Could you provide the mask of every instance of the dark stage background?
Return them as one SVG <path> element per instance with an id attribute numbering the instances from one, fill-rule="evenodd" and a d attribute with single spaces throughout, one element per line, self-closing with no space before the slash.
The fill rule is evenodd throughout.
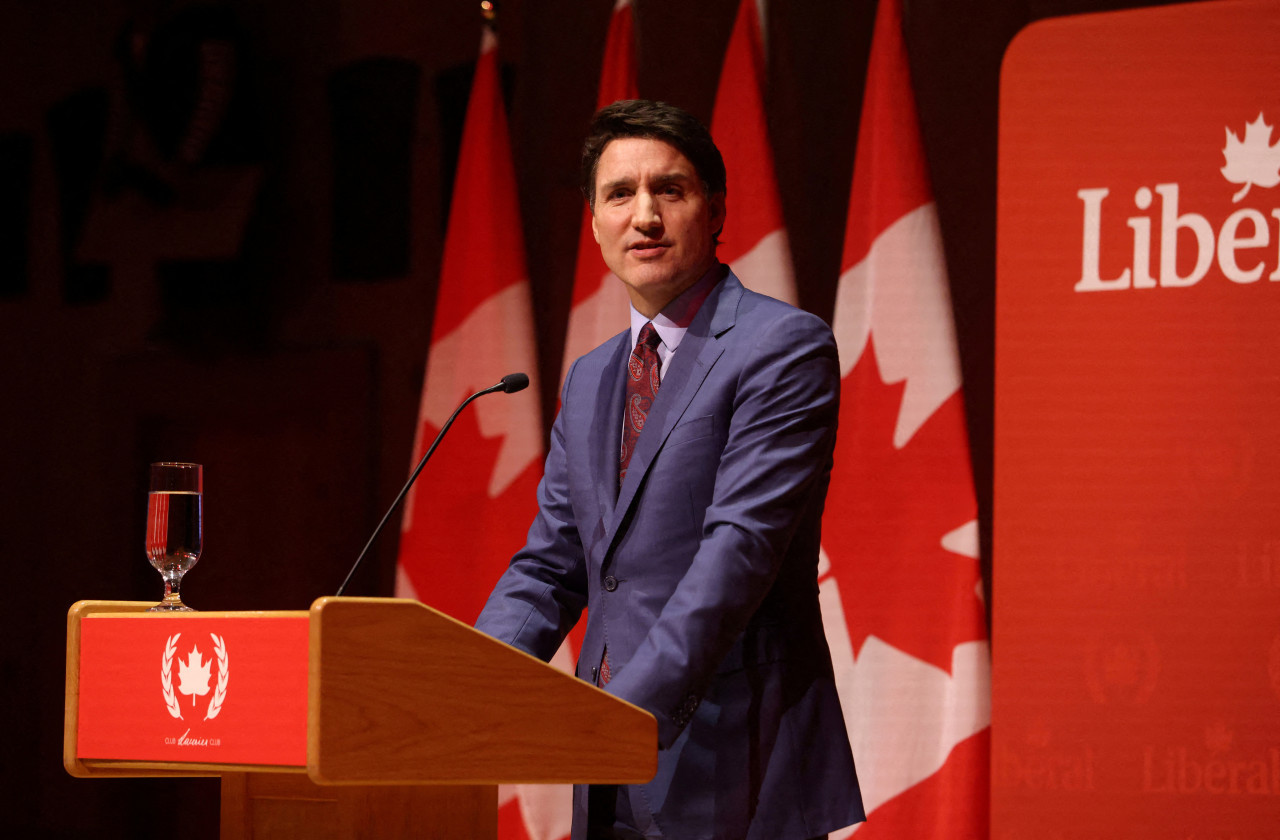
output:
<path id="1" fill-rule="evenodd" d="M 158 599 L 161 581 L 142 556 L 146 463 L 164 458 L 206 464 L 206 550 L 183 592 L 200 609 L 300 609 L 336 587 L 408 471 L 457 142 L 481 29 L 474 0 L 172 3 L 144 0 L 11 0 L 0 6 L 0 481 L 4 484 L 0 547 L 10 582 L 0 631 L 1 821 L 20 837 L 108 837 L 217 836 L 217 781 L 79 781 L 61 770 L 65 613 L 75 599 Z M 951 274 L 981 515 L 984 555 L 989 558 L 997 110 L 1000 57 L 1016 31 L 1035 18 L 1143 4 L 1086 0 L 973 4 L 907 0 L 906 35 Z M 505 0 L 500 35 L 548 411 L 554 406 L 581 212 L 576 183 L 578 145 L 591 114 L 612 0 Z M 774 0 L 769 11 L 770 123 L 802 305 L 829 319 L 834 300 L 874 2 Z M 677 103 L 709 122 L 719 69 L 738 0 L 636 0 L 640 94 Z M 214 84 L 228 105 L 193 134 L 173 112 L 196 88 L 165 85 L 194 71 L 202 43 L 233 44 L 205 54 Z M 397 549 L 393 527 L 350 589 L 353 594 L 390 594 Z M 728 236 L 732 235 L 733 190 L 730 172 Z M 145 45 L 153 65 L 133 59 Z"/>

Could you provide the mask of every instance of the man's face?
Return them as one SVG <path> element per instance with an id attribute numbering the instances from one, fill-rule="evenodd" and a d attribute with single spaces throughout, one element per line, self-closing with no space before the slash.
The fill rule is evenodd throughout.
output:
<path id="1" fill-rule="evenodd" d="M 607 266 L 626 284 L 633 306 L 649 319 L 694 283 L 715 263 L 714 235 L 722 225 L 725 211 L 723 194 L 708 197 L 691 161 L 665 141 L 641 138 L 624 138 L 611 141 L 600 156 L 596 172 L 592 229 Z"/>

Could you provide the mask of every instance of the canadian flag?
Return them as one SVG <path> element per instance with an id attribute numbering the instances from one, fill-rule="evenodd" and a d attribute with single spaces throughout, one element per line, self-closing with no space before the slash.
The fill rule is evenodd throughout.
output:
<path id="1" fill-rule="evenodd" d="M 572 362 L 629 326 L 628 299 L 625 287 L 607 267 L 592 233 L 590 209 L 584 206 L 573 289 L 572 306 L 569 317 L 561 373 L 562 380 Z M 596 108 L 602 108 L 618 100 L 637 98 L 634 23 L 630 0 L 617 0 L 608 30 Z"/>
<path id="2" fill-rule="evenodd" d="M 712 134 L 722 154 L 732 185 L 728 201 L 730 209 L 728 232 L 718 250 L 719 259 L 732 266 L 747 287 L 793 304 L 797 301 L 792 260 L 779 197 L 763 99 L 765 79 L 760 16 L 756 0 L 741 0 L 724 60 L 711 125 Z"/>
<path id="3" fill-rule="evenodd" d="M 940 232 L 926 169 L 902 33 L 899 0 L 880 0 L 872 43 L 833 327 L 838 343 L 843 381 L 840 427 L 824 531 L 824 554 L 820 568 L 820 596 L 845 716 L 869 817 L 867 823 L 834 836 L 870 837 L 987 838 L 990 662 L 979 569 L 976 512 L 961 393 L 961 375 Z"/>
<path id="4" fill-rule="evenodd" d="M 505 110 L 498 83 L 496 37 L 486 27 L 470 96 L 453 194 L 412 463 L 416 464 L 447 419 L 468 395 L 496 383 L 505 373 L 528 372 L 532 385 L 520 393 L 482 398 L 460 415 L 447 439 L 436 452 L 423 481 L 417 482 L 405 501 L 396 580 L 396 596 L 419 599 L 464 621 L 473 623 L 536 512 L 536 486 L 541 474 L 543 442 L 531 300 Z"/>
<path id="5" fill-rule="evenodd" d="M 412 463 L 416 465 L 447 418 L 468 395 L 496 383 L 505 373 L 528 372 L 531 387 L 515 394 L 484 397 L 461 414 L 422 478 L 406 499 L 397 569 L 396 596 L 417 599 L 473 624 L 511 555 L 522 543 L 536 510 L 536 492 L 544 453 L 533 314 L 507 119 L 499 83 L 496 36 L 485 27 L 463 131 Z M 566 786 L 502 786 L 498 798 L 519 832 L 504 837 L 558 838 L 569 831 L 569 804 Z M 522 813 L 549 833 L 522 833 Z"/>

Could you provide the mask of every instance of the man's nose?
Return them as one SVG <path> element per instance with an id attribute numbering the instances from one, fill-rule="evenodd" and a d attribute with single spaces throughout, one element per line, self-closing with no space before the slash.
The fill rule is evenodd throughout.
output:
<path id="1" fill-rule="evenodd" d="M 652 194 L 647 190 L 641 190 L 636 194 L 636 199 L 633 203 L 633 214 L 632 223 L 636 230 L 649 231 L 661 228 L 662 224 L 657 202 Z"/>

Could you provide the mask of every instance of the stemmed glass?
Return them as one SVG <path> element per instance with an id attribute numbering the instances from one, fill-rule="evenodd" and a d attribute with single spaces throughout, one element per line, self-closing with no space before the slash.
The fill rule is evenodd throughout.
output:
<path id="1" fill-rule="evenodd" d="M 199 559 L 202 547 L 202 468 L 200 464 L 175 462 L 159 462 L 150 465 L 146 545 L 146 552 L 151 565 L 159 571 L 165 583 L 164 600 L 148 611 L 191 611 L 190 607 L 182 603 L 179 592 L 182 577 Z"/>

